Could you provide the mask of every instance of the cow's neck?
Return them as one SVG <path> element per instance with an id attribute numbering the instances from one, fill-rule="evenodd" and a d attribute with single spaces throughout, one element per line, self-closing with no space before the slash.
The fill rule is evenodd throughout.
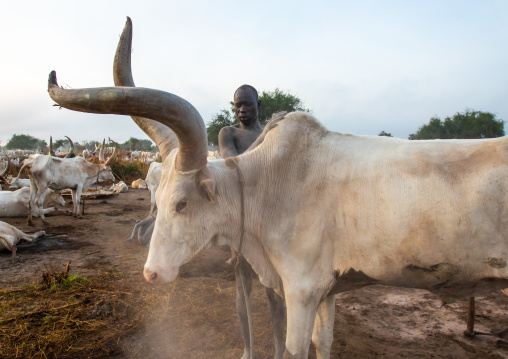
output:
<path id="1" fill-rule="evenodd" d="M 254 205 L 257 193 L 255 188 L 256 178 L 256 174 L 247 172 L 241 162 L 235 165 L 227 161 L 221 163 L 220 179 L 216 182 L 221 186 L 218 190 L 221 196 L 221 200 L 224 205 L 225 218 L 228 218 L 228 225 L 224 226 L 228 230 L 223 234 L 226 239 L 229 246 L 236 251 L 240 252 L 258 275 L 262 284 L 267 287 L 275 289 L 278 294 L 282 295 L 282 287 L 280 279 L 275 270 L 264 248 L 259 224 L 263 222 L 263 215 L 262 211 L 256 209 Z M 242 210 L 245 217 L 243 222 L 241 216 Z M 243 205 L 241 198 L 243 193 L 244 198 Z M 244 182 L 239 181 L 242 176 Z"/>

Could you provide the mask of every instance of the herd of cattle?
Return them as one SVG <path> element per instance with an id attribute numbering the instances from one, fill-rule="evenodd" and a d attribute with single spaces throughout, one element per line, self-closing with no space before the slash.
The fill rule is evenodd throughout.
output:
<path id="1" fill-rule="evenodd" d="M 437 295 L 446 303 L 508 287 L 508 138 L 457 141 L 413 141 L 373 136 L 353 136 L 329 131 L 306 112 L 293 112 L 271 121 L 248 151 L 236 157 L 213 161 L 208 158 L 206 126 L 196 108 L 184 99 L 165 91 L 135 87 L 130 67 L 132 21 L 128 19 L 115 56 L 114 73 L 115 87 L 64 89 L 58 85 L 55 70 L 49 74 L 48 93 L 59 106 L 72 110 L 93 113 L 129 115 L 158 146 L 162 159 L 157 194 L 153 196 L 150 216 L 132 231 L 143 242 L 150 233 L 150 247 L 144 270 L 145 279 L 153 284 L 170 282 L 176 278 L 180 268 L 210 244 L 228 245 L 244 257 L 258 275 L 262 284 L 284 299 L 286 308 L 284 358 L 306 359 L 312 341 L 318 358 L 329 358 L 333 336 L 336 294 L 374 284 L 425 289 Z M 41 155 L 31 161 L 31 190 L 27 214 L 35 216 L 36 207 L 42 220 L 46 188 L 72 188 L 75 216 L 81 215 L 76 203 L 82 190 L 100 178 L 113 177 L 107 160 L 94 165 L 84 158 L 63 158 Z M 55 176 L 68 177 L 59 183 Z M 71 177 L 80 183 L 70 183 Z"/>
<path id="2" fill-rule="evenodd" d="M 60 151 L 53 152 L 50 139 L 50 152 L 46 155 L 23 150 L 4 150 L 4 168 L 0 174 L 0 218 L 7 218 L 28 216 L 28 224 L 33 225 L 35 217 L 40 217 L 44 223 L 48 224 L 45 215 L 63 209 L 67 203 L 60 192 L 71 190 L 74 217 L 82 217 L 81 196 L 84 190 L 96 187 L 98 182 L 116 180 L 109 165 L 116 155 L 116 146 L 106 161 L 103 154 L 108 153 L 105 142 L 89 155 L 85 152 L 79 156 L 72 156 L 73 151 L 72 140 L 71 147 L 67 153 Z M 160 162 L 156 162 L 157 156 L 153 154 L 140 156 L 141 152 L 136 153 L 132 152 L 129 156 L 130 161 L 135 158 L 139 161 L 150 161 L 150 167 L 145 180 L 139 179 L 132 183 L 132 188 L 148 189 L 151 193 L 151 207 L 149 215 L 146 219 L 136 224 L 130 239 L 138 238 L 139 242 L 144 245 L 149 245 L 151 234 L 156 213 L 155 193 L 160 181 Z M 12 252 L 13 263 L 16 255 L 16 246 L 21 239 L 31 242 L 44 235 L 44 231 L 32 235 L 28 235 L 5 222 L 0 222 L 0 250 L 6 249 Z M 112 186 L 110 190 L 118 193 L 123 191 L 128 187 L 121 181 Z M 17 177 L 7 176 L 9 170 L 12 165 L 20 167 Z M 29 169 L 27 179 L 20 178 L 25 168 Z M 99 163 L 94 163 L 95 153 L 96 151 Z"/>
<path id="3" fill-rule="evenodd" d="M 105 156 L 108 152 L 105 142 L 87 155 L 86 150 L 79 156 L 69 156 L 73 151 L 72 140 L 71 145 L 68 152 L 58 151 L 52 152 L 51 139 L 49 154 L 44 155 L 24 150 L 4 150 L 5 165 L 0 175 L 0 218 L 19 217 L 28 216 L 28 222 L 33 226 L 33 217 L 40 217 L 44 223 L 48 224 L 45 215 L 62 209 L 67 204 L 60 191 L 70 190 L 72 195 L 73 209 L 73 216 L 82 217 L 81 196 L 84 190 L 95 187 L 97 182 L 114 181 L 115 177 L 109 165 L 116 155 L 116 147 L 106 161 Z M 160 152 L 155 153 L 140 151 L 131 151 L 122 161 L 131 161 L 136 160 L 150 163 L 146 178 L 133 181 L 130 187 L 140 189 L 148 189 L 150 193 L 150 209 L 148 217 L 140 221 L 135 225 L 131 236 L 128 240 L 137 239 L 143 245 L 148 246 L 154 226 L 157 209 L 155 201 L 155 193 L 161 179 L 161 163 L 156 161 L 160 158 Z M 17 244 L 22 238 L 31 242 L 43 235 L 38 232 L 35 236 L 30 236 L 4 222 L 0 222 L 0 250 L 7 249 L 11 251 L 13 262 L 15 258 Z M 111 186 L 110 191 L 121 193 L 127 190 L 127 185 L 121 181 Z M 21 164 L 17 177 L 6 176 L 11 165 Z M 26 166 L 29 170 L 29 179 L 19 178 Z M 209 156 L 210 160 L 217 158 L 216 152 L 210 151 Z M 96 152 L 100 163 L 93 163 Z M 26 160 L 19 160 L 25 156 Z"/>

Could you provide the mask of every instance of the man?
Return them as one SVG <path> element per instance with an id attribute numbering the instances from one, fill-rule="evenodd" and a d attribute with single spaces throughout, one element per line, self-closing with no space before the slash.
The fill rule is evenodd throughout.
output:
<path id="1" fill-rule="evenodd" d="M 219 148 L 222 158 L 234 157 L 245 152 L 263 131 L 263 127 L 259 121 L 258 112 L 261 103 L 258 98 L 258 94 L 255 88 L 249 85 L 243 85 L 235 91 L 234 98 L 234 111 L 239 121 L 239 124 L 225 127 L 220 130 L 218 138 L 219 142 Z M 236 292 L 236 301 L 237 313 L 239 317 L 241 330 L 245 345 L 242 359 L 250 359 L 250 347 L 251 347 L 247 314 L 246 299 L 244 295 L 244 289 L 240 278 L 243 272 L 245 287 L 245 291 L 249 298 L 252 288 L 252 280 L 253 270 L 243 257 L 237 256 L 237 262 L 235 266 Z M 270 310 L 274 334 L 275 353 L 274 358 L 282 358 L 284 350 L 284 344 L 283 339 L 285 324 L 285 309 L 284 300 L 277 295 L 272 289 L 266 288 L 266 292 L 269 300 Z"/>
<path id="2" fill-rule="evenodd" d="M 263 126 L 259 123 L 258 110 L 261 104 L 258 98 L 257 92 L 255 88 L 249 85 L 243 85 L 235 91 L 234 98 L 234 110 L 240 124 L 225 127 L 221 129 L 218 136 L 220 153 L 223 158 L 232 157 L 244 153 L 263 131 Z"/>

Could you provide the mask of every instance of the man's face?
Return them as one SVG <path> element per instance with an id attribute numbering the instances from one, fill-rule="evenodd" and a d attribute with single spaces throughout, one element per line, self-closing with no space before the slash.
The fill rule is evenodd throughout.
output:
<path id="1" fill-rule="evenodd" d="M 244 88 L 237 90 L 234 96 L 234 105 L 235 113 L 239 120 L 242 124 L 247 126 L 253 124 L 257 120 L 258 114 L 258 110 L 259 102 L 256 97 L 253 91 L 247 88 Z"/>

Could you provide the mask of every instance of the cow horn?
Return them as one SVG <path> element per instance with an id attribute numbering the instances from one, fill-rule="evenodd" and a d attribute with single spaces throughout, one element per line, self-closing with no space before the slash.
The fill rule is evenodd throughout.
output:
<path id="1" fill-rule="evenodd" d="M 115 56 L 113 70 L 114 80 L 115 86 L 135 87 L 132 75 L 131 64 L 132 42 L 132 21 L 128 16 L 126 23 L 118 44 Z M 178 139 L 173 131 L 164 124 L 158 122 L 151 119 L 134 116 L 130 116 L 134 121 L 154 142 L 159 149 L 163 160 L 174 148 L 178 147 Z"/>
<path id="2" fill-rule="evenodd" d="M 105 145 L 105 139 L 104 137 L 102 145 L 100 146 L 99 155 L 99 161 L 102 163 L 106 162 L 105 161 L 104 157 Z"/>
<path id="3" fill-rule="evenodd" d="M 5 168 L 0 175 L 1 176 L 3 177 L 4 176 L 8 173 L 10 165 L 10 159 L 7 154 L 5 154 L 7 158 L 7 163 Z"/>
<path id="4" fill-rule="evenodd" d="M 70 147 L 66 156 L 64 157 L 69 158 L 75 157 L 72 155 L 74 155 L 73 150 L 74 152 L 74 146 L 72 140 L 67 136 L 63 136 L 65 137 L 69 140 L 70 146 Z"/>
<path id="5" fill-rule="evenodd" d="M 153 119 L 171 128 L 176 134 L 180 148 L 176 160 L 176 169 L 180 171 L 189 171 L 202 168 L 206 165 L 208 152 L 207 145 L 207 135 L 204 122 L 196 109 L 187 101 L 173 94 L 153 89 L 130 87 L 113 87 L 81 89 L 63 89 L 58 86 L 56 72 L 52 71 L 49 76 L 48 83 L 48 91 L 51 97 L 58 105 L 72 110 L 92 113 L 125 115 L 145 117 Z"/>
<path id="6" fill-rule="evenodd" d="M 115 141 L 111 141 L 113 142 L 115 146 L 114 150 L 112 154 L 104 164 L 106 166 L 110 165 L 113 159 L 115 158 L 117 150 L 117 143 Z"/>
<path id="7" fill-rule="evenodd" d="M 48 155 L 53 156 L 55 156 L 53 149 L 53 145 L 52 136 L 50 136 L 50 141 Z"/>

